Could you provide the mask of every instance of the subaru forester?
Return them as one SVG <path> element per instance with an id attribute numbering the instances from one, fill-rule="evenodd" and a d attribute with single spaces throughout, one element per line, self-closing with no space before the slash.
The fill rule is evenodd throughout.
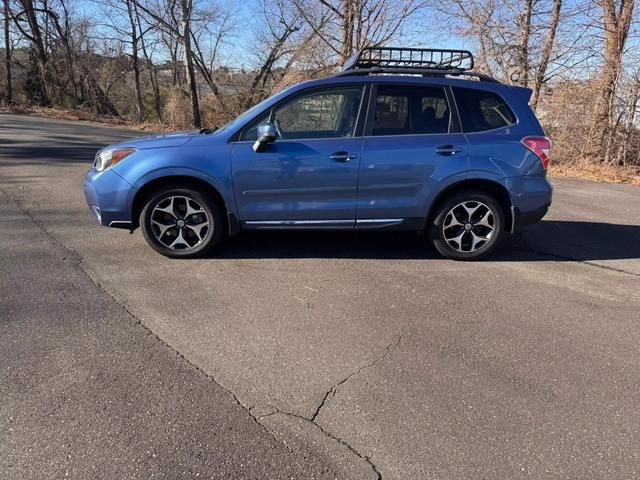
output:
<path id="1" fill-rule="evenodd" d="M 156 251 L 171 258 L 200 257 L 213 249 L 224 235 L 258 229 L 412 230 L 425 232 L 441 255 L 455 260 L 476 260 L 492 252 L 506 233 L 518 232 L 524 225 L 539 221 L 551 205 L 552 189 L 546 177 L 551 145 L 529 105 L 530 89 L 506 85 L 473 71 L 473 58 L 469 51 L 375 47 L 360 50 L 337 75 L 295 85 L 265 100 L 222 128 L 156 136 L 123 142 L 99 150 L 84 183 L 85 198 L 100 225 L 134 230 L 139 226 L 148 244 Z"/>

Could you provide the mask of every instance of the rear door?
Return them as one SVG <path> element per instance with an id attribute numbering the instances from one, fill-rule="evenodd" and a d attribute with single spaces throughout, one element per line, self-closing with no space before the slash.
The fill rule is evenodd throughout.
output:
<path id="1" fill-rule="evenodd" d="M 362 107 L 365 90 L 363 85 L 348 84 L 341 86 L 322 87 L 294 95 L 258 117 L 245 128 L 232 150 L 232 168 L 234 187 L 239 214 L 246 227 L 256 227 L 300 226 L 353 228 L 355 221 L 358 172 L 362 142 L 361 132 L 357 134 L 359 114 Z M 269 121 L 276 125 L 278 137 L 264 152 L 256 153 L 252 149 L 258 125 Z"/>
<path id="2" fill-rule="evenodd" d="M 416 84 L 380 83 L 373 87 L 363 143 L 363 151 L 360 168 L 357 209 L 357 228 L 367 228 L 402 223 L 415 226 L 417 222 L 424 223 L 429 203 L 441 187 L 441 182 L 454 176 L 464 179 L 467 169 L 467 141 L 461 132 L 457 116 L 453 115 L 453 100 L 448 87 L 429 84 Z"/>

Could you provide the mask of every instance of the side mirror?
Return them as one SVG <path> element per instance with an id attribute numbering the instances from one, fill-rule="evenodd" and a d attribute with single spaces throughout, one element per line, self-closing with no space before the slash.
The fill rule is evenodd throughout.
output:
<path id="1" fill-rule="evenodd" d="M 258 139 L 256 141 L 253 146 L 253 150 L 258 153 L 264 151 L 267 145 L 276 141 L 277 133 L 274 123 L 266 123 L 259 126 L 257 131 L 258 135 Z"/>

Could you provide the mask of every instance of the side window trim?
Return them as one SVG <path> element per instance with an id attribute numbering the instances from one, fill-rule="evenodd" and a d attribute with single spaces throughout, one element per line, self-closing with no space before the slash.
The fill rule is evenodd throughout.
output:
<path id="1" fill-rule="evenodd" d="M 362 136 L 364 120 L 362 113 L 370 90 L 370 85 L 361 82 L 355 83 L 347 83 L 312 87 L 296 92 L 257 114 L 252 118 L 235 134 L 230 138 L 230 143 L 252 143 L 256 140 L 242 140 L 245 131 L 255 120 L 269 112 L 269 121 L 272 122 L 275 111 L 283 105 L 304 96 L 318 92 L 329 92 L 349 88 L 360 88 L 362 92 L 354 130 L 354 134 L 352 138 L 357 138 Z M 306 138 L 295 139 L 296 141 L 315 140 L 325 140 L 334 137 L 326 138 Z"/>
<path id="2" fill-rule="evenodd" d="M 450 85 L 447 85 L 442 87 L 444 87 L 451 114 L 450 117 L 450 125 L 449 134 L 459 133 L 463 133 L 460 115 L 457 103 L 455 99 L 455 96 Z"/>
<path id="3" fill-rule="evenodd" d="M 363 133 L 363 137 L 376 137 L 372 134 L 376 105 L 378 86 L 398 86 L 421 87 L 421 86 L 430 87 L 442 88 L 449 106 L 450 113 L 449 130 L 447 133 L 421 133 L 394 135 L 390 136 L 408 136 L 445 135 L 462 133 L 461 122 L 453 94 L 449 85 L 435 83 L 431 84 L 409 83 L 387 83 L 383 81 L 372 82 L 369 94 L 369 98 Z"/>
<path id="4" fill-rule="evenodd" d="M 370 137 L 373 127 L 373 122 L 375 114 L 376 102 L 377 94 L 379 83 L 376 82 L 371 84 L 367 106 L 367 112 L 365 117 L 365 121 L 363 133 L 363 137 Z"/>

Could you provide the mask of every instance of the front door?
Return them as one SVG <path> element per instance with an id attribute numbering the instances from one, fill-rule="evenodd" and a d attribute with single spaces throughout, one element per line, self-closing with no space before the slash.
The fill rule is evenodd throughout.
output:
<path id="1" fill-rule="evenodd" d="M 355 136 L 364 90 L 361 85 L 316 89 L 294 95 L 258 117 L 243 130 L 231 153 L 234 189 L 240 218 L 246 227 L 308 226 L 353 228 L 355 220 L 358 174 L 363 138 Z M 278 134 L 277 140 L 260 153 L 254 152 L 253 147 L 259 125 L 268 121 L 274 123 Z"/>

